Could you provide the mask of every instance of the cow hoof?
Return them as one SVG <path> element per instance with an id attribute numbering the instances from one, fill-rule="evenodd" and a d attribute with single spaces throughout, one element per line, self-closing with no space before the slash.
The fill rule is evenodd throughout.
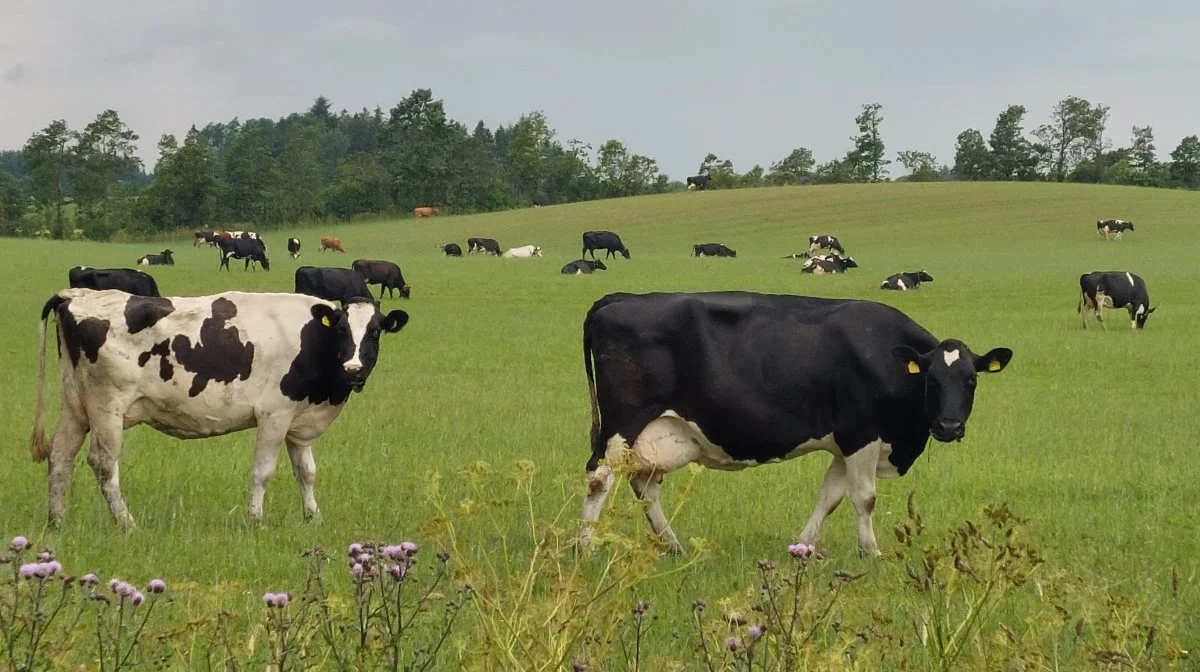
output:
<path id="1" fill-rule="evenodd" d="M 319 510 L 312 510 L 310 511 L 305 511 L 303 517 L 304 522 L 309 523 L 313 523 L 320 522 L 321 515 Z"/>

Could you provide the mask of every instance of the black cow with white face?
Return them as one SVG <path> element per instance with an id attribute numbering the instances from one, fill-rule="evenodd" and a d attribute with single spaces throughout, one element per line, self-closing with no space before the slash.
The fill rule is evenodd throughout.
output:
<path id="1" fill-rule="evenodd" d="M 398 290 L 401 297 L 406 299 L 410 297 L 411 288 L 404 280 L 400 267 L 392 261 L 359 259 L 353 262 L 352 269 L 362 277 L 368 285 L 375 284 L 381 285 L 381 299 L 384 291 L 388 291 L 389 299 L 394 296 L 393 292 Z"/>
<path id="2" fill-rule="evenodd" d="M 1097 233 L 1105 238 L 1120 239 L 1125 231 L 1133 231 L 1134 227 L 1131 221 L 1116 219 L 1111 219 L 1107 220 L 1097 220 Z"/>
<path id="3" fill-rule="evenodd" d="M 287 248 L 289 253 L 294 260 L 300 256 L 301 252 L 301 240 L 295 237 L 290 237 L 287 242 Z"/>
<path id="4" fill-rule="evenodd" d="M 590 253 L 595 258 L 594 250 L 601 249 L 606 250 L 605 260 L 618 254 L 630 260 L 630 250 L 626 248 L 617 234 L 610 231 L 587 231 L 582 234 L 583 250 L 581 258 Z"/>
<path id="5" fill-rule="evenodd" d="M 84 288 L 96 290 L 116 289 L 132 294 L 143 296 L 156 297 L 160 296 L 159 289 L 154 278 L 146 273 L 138 270 L 119 268 L 103 269 L 78 266 L 69 269 L 68 274 L 69 288 Z"/>
<path id="6" fill-rule="evenodd" d="M 302 266 L 295 270 L 295 292 L 323 299 L 345 303 L 361 300 L 374 300 L 363 276 L 353 269 Z"/>
<path id="7" fill-rule="evenodd" d="M 144 255 L 137 260 L 137 265 L 174 265 L 173 255 L 173 251 L 166 249 L 159 254 L 150 254 Z"/>
<path id="8" fill-rule="evenodd" d="M 269 261 L 266 255 L 266 247 L 264 241 L 258 237 L 251 237 L 243 233 L 241 236 L 229 238 L 217 238 L 218 246 L 220 253 L 220 268 L 230 271 L 229 259 L 244 259 L 244 270 L 248 270 L 253 264 L 260 264 L 264 270 L 269 271 L 270 267 Z"/>
<path id="9" fill-rule="evenodd" d="M 932 282 L 934 278 L 923 269 L 916 272 L 907 272 L 894 274 L 890 276 L 881 283 L 880 288 L 886 290 L 906 291 L 913 289 L 918 289 L 923 282 Z"/>
<path id="10" fill-rule="evenodd" d="M 809 254 L 813 254 L 822 249 L 826 249 L 834 251 L 844 256 L 846 253 L 843 247 L 835 236 L 827 235 L 814 235 L 809 237 L 810 247 Z"/>
<path id="11" fill-rule="evenodd" d="M 461 247 L 456 243 L 452 242 L 442 245 L 438 247 L 446 257 L 461 257 L 463 253 Z"/>
<path id="12" fill-rule="evenodd" d="M 479 252 L 499 256 L 501 252 L 498 241 L 494 239 L 478 237 L 468 238 L 468 254 Z"/>
<path id="13" fill-rule="evenodd" d="M 999 347 L 979 356 L 959 339 L 939 339 L 897 309 L 876 302 L 733 292 L 609 294 L 592 305 L 583 322 L 584 363 L 592 405 L 591 447 L 580 545 L 586 547 L 616 474 L 611 465 L 616 462 L 630 468 L 634 492 L 645 501 L 647 518 L 655 532 L 675 551 L 682 549 L 657 499 L 662 476 L 694 462 L 709 468 L 734 471 L 824 451 L 832 456 L 811 517 L 800 536 L 802 543 L 816 544 L 823 522 L 847 494 L 857 510 L 859 548 L 868 555 L 880 555 L 872 524 L 876 479 L 905 476 L 932 438 L 943 444 L 963 440 L 973 407 L 977 374 L 1003 371 L 1013 351 Z"/>
<path id="14" fill-rule="evenodd" d="M 573 274 L 577 275 L 584 274 L 590 274 L 597 270 L 608 270 L 603 261 L 597 260 L 588 260 L 580 259 L 569 263 L 563 266 L 560 271 L 563 274 Z"/>
<path id="15" fill-rule="evenodd" d="M 737 256 L 735 251 L 722 244 L 716 243 L 707 243 L 705 244 L 695 244 L 693 247 L 693 256 L 700 257 L 725 257 L 734 258 Z"/>
<path id="16" fill-rule="evenodd" d="M 1138 274 L 1121 271 L 1094 272 L 1081 275 L 1080 280 L 1081 297 L 1078 309 L 1083 327 L 1087 328 L 1085 308 L 1093 311 L 1097 321 L 1106 329 L 1103 317 L 1103 308 L 1126 308 L 1130 316 L 1132 328 L 1143 329 L 1150 315 L 1158 307 L 1151 307 L 1145 282 Z"/>
<path id="17" fill-rule="evenodd" d="M 125 429 L 142 423 L 179 440 L 211 437 L 257 428 L 249 506 L 250 520 L 261 521 L 264 489 L 274 473 L 280 448 L 286 444 L 294 475 L 300 484 L 305 518 L 319 514 L 314 492 L 316 469 L 311 447 L 338 417 L 352 393 L 362 391 L 378 359 L 380 334 L 397 332 L 408 322 L 408 315 L 398 309 L 382 315 L 374 302 L 353 302 L 342 306 L 299 294 L 228 292 L 209 296 L 164 298 L 135 296 L 116 290 L 67 289 L 54 294 L 42 308 L 38 384 L 31 449 L 35 462 L 49 459 L 49 523 L 57 528 L 64 514 L 67 485 L 86 434 L 92 435 L 87 462 L 92 467 L 114 519 L 125 528 L 134 524 L 119 487 L 118 464 Z M 47 318 L 55 315 L 60 358 L 62 407 L 52 441 L 46 437 L 43 426 Z"/>
<path id="18" fill-rule="evenodd" d="M 688 189 L 703 190 L 708 188 L 711 179 L 709 175 L 697 175 L 695 176 L 690 176 L 686 178 L 686 184 Z"/>
<path id="19" fill-rule="evenodd" d="M 841 257 L 835 254 L 821 257 L 813 257 L 806 261 L 802 267 L 801 272 L 819 275 L 837 273 L 842 273 L 851 268 L 857 268 L 858 264 L 854 261 L 852 257 Z"/>

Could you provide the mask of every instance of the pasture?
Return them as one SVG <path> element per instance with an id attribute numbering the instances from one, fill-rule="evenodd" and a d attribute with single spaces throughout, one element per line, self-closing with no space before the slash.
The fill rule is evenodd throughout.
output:
<path id="1" fill-rule="evenodd" d="M 841 567 L 871 572 L 853 587 L 853 605 L 905 618 L 900 566 L 888 560 L 910 489 L 930 529 L 943 530 L 1000 501 L 1031 520 L 1032 539 L 1048 561 L 1178 617 L 1178 637 L 1186 650 L 1200 637 L 1200 509 L 1195 480 L 1200 469 L 1196 326 L 1200 322 L 1199 193 L 1115 187 L 999 184 L 890 184 L 685 193 L 460 217 L 448 216 L 264 232 L 272 270 L 218 272 L 218 252 L 187 240 L 130 244 L 4 240 L 0 248 L 8 305 L 0 330 L 0 460 L 0 532 L 52 544 L 65 567 L 164 577 L 178 587 L 179 611 L 245 607 L 239 618 L 253 619 L 262 592 L 293 587 L 304 577 L 299 551 L 319 543 L 336 550 L 357 538 L 414 539 L 436 513 L 421 494 L 436 471 L 451 502 L 464 495 L 453 475 L 480 459 L 498 467 L 529 459 L 539 471 L 539 515 L 578 514 L 590 419 L 581 348 L 581 321 L 591 302 L 609 292 L 740 290 L 874 299 L 900 308 L 940 338 L 958 337 L 979 354 L 1001 345 L 1015 351 L 1011 365 L 1000 375 L 982 377 L 964 442 L 931 445 L 906 477 L 879 481 L 875 526 L 885 558 L 876 562 L 857 558 L 853 510 L 847 502 L 826 523 L 821 542 Z M 290 292 L 298 264 L 348 266 L 359 257 L 397 261 L 413 291 L 411 300 L 384 299 L 384 309 L 403 307 L 412 319 L 401 333 L 383 337 L 379 364 L 365 387 L 315 447 L 320 522 L 303 524 L 297 487 L 284 460 L 267 491 L 264 526 L 257 530 L 245 520 L 253 433 L 184 442 L 142 427 L 125 431 L 121 485 L 138 527 L 129 536 L 118 533 L 82 455 L 73 477 L 64 529 L 46 532 L 46 465 L 31 463 L 27 445 L 34 402 L 38 314 L 73 265 L 132 267 L 138 256 L 174 249 L 175 266 L 140 267 L 155 276 L 164 296 L 206 294 L 232 289 Z M 661 614 L 647 647 L 667 651 L 673 630 L 687 631 L 693 598 L 717 598 L 754 584 L 757 558 L 780 557 L 808 518 L 828 458 L 820 454 L 738 473 L 679 473 L 664 482 L 662 500 L 680 538 L 703 537 L 714 547 L 710 558 L 640 593 Z M 1129 270 L 1145 278 L 1155 312 L 1144 331 L 1131 332 L 1125 310 L 1107 310 L 1108 330 L 1082 329 L 1076 312 L 1079 274 L 1095 270 Z M 841 275 L 810 276 L 783 255 L 806 249 L 809 234 L 836 234 L 860 267 Z M 559 267 L 579 257 L 583 230 L 616 230 L 632 254 L 589 276 L 560 276 Z M 443 257 L 436 245 L 473 236 L 496 237 L 503 249 L 534 243 L 543 258 Z M 936 279 L 915 292 L 881 292 L 878 285 L 889 274 L 923 268 Z M 496 556 L 497 531 L 467 525 L 463 542 L 477 561 Z M 1095 221 L 1109 218 L 1132 220 L 1137 228 L 1116 242 L 1096 236 Z M 692 245 L 721 242 L 738 251 L 735 259 L 692 258 Z M 317 252 L 320 235 L 337 235 L 348 253 Z M 298 263 L 285 252 L 288 235 L 300 236 L 304 247 Z M 621 524 L 639 539 L 650 530 L 639 517 Z M 57 413 L 57 375 L 50 373 L 50 425 Z M 694 478 L 695 490 L 681 509 L 677 491 Z"/>

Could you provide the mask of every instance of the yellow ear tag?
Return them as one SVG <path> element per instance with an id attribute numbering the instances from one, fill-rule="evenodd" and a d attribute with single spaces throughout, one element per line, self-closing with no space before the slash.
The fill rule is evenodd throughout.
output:
<path id="1" fill-rule="evenodd" d="M 920 373 L 920 368 L 918 364 L 914 361 L 910 361 L 907 366 L 907 369 L 910 374 L 916 374 Z"/>
<path id="2" fill-rule="evenodd" d="M 987 367 L 989 372 L 995 372 L 1000 371 L 1002 367 L 1000 363 L 996 360 L 991 360 Z"/>
<path id="3" fill-rule="evenodd" d="M 331 322 L 327 316 L 323 316 L 321 320 L 321 322 L 324 326 L 329 327 L 331 326 Z"/>

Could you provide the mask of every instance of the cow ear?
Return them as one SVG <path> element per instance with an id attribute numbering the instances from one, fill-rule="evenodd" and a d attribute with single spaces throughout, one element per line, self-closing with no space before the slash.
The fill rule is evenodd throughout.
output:
<path id="1" fill-rule="evenodd" d="M 409 316 L 405 311 L 397 309 L 392 311 L 383 317 L 381 326 L 383 330 L 389 333 L 395 333 L 401 330 L 409 321 Z"/>
<path id="2" fill-rule="evenodd" d="M 1148 315 L 1154 312 L 1157 308 L 1157 306 L 1156 306 L 1148 309 L 1146 313 Z"/>
<path id="3" fill-rule="evenodd" d="M 1013 355 L 1012 349 L 1004 348 L 996 348 L 983 355 L 975 358 L 975 369 L 977 372 L 996 373 L 1001 371 L 1007 366 Z"/>
<path id="4" fill-rule="evenodd" d="M 319 321 L 324 327 L 331 327 L 334 323 L 338 321 L 340 311 L 322 303 L 312 305 L 311 312 L 313 318 Z"/>
<path id="5" fill-rule="evenodd" d="M 898 345 L 893 348 L 893 355 L 905 368 L 906 372 L 911 375 L 915 375 L 920 374 L 927 370 L 926 357 L 911 347 L 906 345 Z"/>

